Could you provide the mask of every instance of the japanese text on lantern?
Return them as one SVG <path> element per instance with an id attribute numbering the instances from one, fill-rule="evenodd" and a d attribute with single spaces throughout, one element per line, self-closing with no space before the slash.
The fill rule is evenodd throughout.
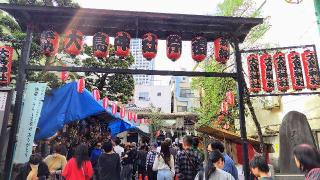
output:
<path id="1" fill-rule="evenodd" d="M 288 90 L 289 88 L 288 76 L 287 72 L 287 68 L 285 60 L 285 54 L 281 52 L 276 52 L 273 57 L 275 66 L 276 78 L 277 80 L 278 90 L 284 92 Z"/>
<path id="2" fill-rule="evenodd" d="M 13 52 L 13 48 L 8 46 L 0 46 L 0 80 L 0 84 L 5 85 L 9 84 L 10 82 L 11 74 L 12 58 Z"/>
<path id="3" fill-rule="evenodd" d="M 260 78 L 259 66 L 258 59 L 258 55 L 256 54 L 250 54 L 247 59 L 248 66 L 249 80 L 250 88 L 250 92 L 258 93 L 261 89 Z"/>
<path id="4" fill-rule="evenodd" d="M 274 89 L 273 72 L 272 58 L 271 55 L 267 54 L 264 54 L 260 56 L 260 60 L 261 76 L 263 90 L 266 92 L 272 92 Z"/>
<path id="5" fill-rule="evenodd" d="M 304 81 L 303 77 L 302 66 L 300 58 L 300 54 L 297 52 L 293 51 L 288 54 L 288 59 L 290 72 L 292 84 L 294 90 L 302 90 L 304 87 Z"/>
<path id="6" fill-rule="evenodd" d="M 319 67 L 315 56 L 315 52 L 309 50 L 305 50 L 302 54 L 302 58 L 306 80 L 306 84 L 308 89 L 314 90 L 320 87 L 320 78 Z"/>

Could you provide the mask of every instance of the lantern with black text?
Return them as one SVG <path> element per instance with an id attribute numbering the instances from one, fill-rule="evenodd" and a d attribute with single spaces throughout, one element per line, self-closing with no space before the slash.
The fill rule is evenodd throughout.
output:
<path id="1" fill-rule="evenodd" d="M 278 90 L 282 92 L 286 92 L 289 88 L 288 76 L 287 72 L 287 68 L 285 58 L 285 54 L 281 52 L 278 52 L 274 54 L 273 58 L 275 69 L 276 76 L 276 80 L 278 88 Z"/>
<path id="2" fill-rule="evenodd" d="M 86 79 L 82 78 L 78 80 L 77 83 L 77 91 L 78 93 L 82 93 L 84 91 L 85 87 L 85 80 Z"/>
<path id="3" fill-rule="evenodd" d="M 129 34 L 126 32 L 120 31 L 122 32 L 117 32 L 114 40 L 115 54 L 120 57 L 127 57 L 129 55 L 130 51 L 130 42 L 131 38 Z"/>
<path id="4" fill-rule="evenodd" d="M 120 118 L 122 118 L 122 120 L 125 116 L 125 107 L 121 107 L 120 110 Z"/>
<path id="5" fill-rule="evenodd" d="M 303 76 L 302 65 L 299 53 L 295 51 L 291 51 L 288 55 L 288 61 L 291 78 L 292 84 L 294 90 L 300 90 L 304 89 L 304 81 Z"/>
<path id="6" fill-rule="evenodd" d="M 6 85 L 10 84 L 11 78 L 11 72 L 12 62 L 13 52 L 13 48 L 9 46 L 0 46 L 0 80 L 0 84 L 2 85 Z"/>
<path id="7" fill-rule="evenodd" d="M 273 73 L 272 56 L 268 54 L 264 54 L 260 56 L 260 63 L 261 75 L 262 87 L 265 92 L 272 92 L 274 89 Z"/>
<path id="8" fill-rule="evenodd" d="M 93 39 L 93 53 L 95 57 L 100 58 L 104 58 L 108 55 L 109 37 L 106 33 L 101 32 L 97 32 L 99 33 L 94 34 Z"/>
<path id="9" fill-rule="evenodd" d="M 308 89 L 315 90 L 320 87 L 320 76 L 319 69 L 316 57 L 315 58 L 315 53 L 314 51 L 306 50 L 301 54 L 304 68 L 304 71 L 306 79 L 306 85 Z"/>
<path id="10" fill-rule="evenodd" d="M 216 61 L 220 63 L 225 64 L 228 60 L 230 56 L 230 45 L 226 39 L 222 37 L 221 37 L 214 40 L 214 52 Z"/>
<path id="11" fill-rule="evenodd" d="M 59 43 L 60 37 L 57 33 L 51 30 L 49 30 L 41 33 L 40 40 L 40 45 L 41 53 L 48 57 L 51 57 L 56 55 L 58 51 L 59 47 Z"/>
<path id="12" fill-rule="evenodd" d="M 143 57 L 147 59 L 147 60 L 151 60 L 152 59 L 156 56 L 157 52 L 158 43 L 158 39 L 157 35 L 156 35 L 152 33 L 147 33 L 143 35 L 142 42 L 142 51 Z"/>
<path id="13" fill-rule="evenodd" d="M 226 91 L 226 100 L 229 106 L 230 105 L 231 107 L 235 106 L 235 99 L 234 95 L 232 91 L 228 91 L 227 93 Z"/>
<path id="14" fill-rule="evenodd" d="M 172 34 L 167 37 L 166 47 L 167 53 L 167 57 L 173 61 L 175 61 L 180 58 L 182 49 L 182 40 L 180 36 L 176 34 Z"/>
<path id="15" fill-rule="evenodd" d="M 256 93 L 260 92 L 261 88 L 260 80 L 259 63 L 259 58 L 257 54 L 251 54 L 247 57 L 248 71 L 249 80 L 250 88 L 250 92 Z"/>
<path id="16" fill-rule="evenodd" d="M 113 103 L 111 106 L 112 112 L 112 114 L 116 114 L 117 112 L 117 104 Z"/>
<path id="17" fill-rule="evenodd" d="M 102 105 L 106 110 L 108 107 L 109 99 L 106 97 L 105 98 L 104 97 L 102 101 Z"/>
<path id="18" fill-rule="evenodd" d="M 92 93 L 93 96 L 96 101 L 100 100 L 100 93 L 98 89 L 94 89 Z"/>
<path id="19" fill-rule="evenodd" d="M 207 42 L 206 38 L 200 36 L 196 36 L 198 37 L 193 38 L 191 43 L 192 53 L 192 57 L 195 61 L 200 62 L 204 60 L 206 58 L 207 54 Z"/>
<path id="20" fill-rule="evenodd" d="M 74 29 L 71 29 L 66 32 L 64 40 L 64 51 L 72 56 L 75 56 L 80 54 L 82 49 L 83 49 L 83 36 L 82 32 L 79 31 Z"/>

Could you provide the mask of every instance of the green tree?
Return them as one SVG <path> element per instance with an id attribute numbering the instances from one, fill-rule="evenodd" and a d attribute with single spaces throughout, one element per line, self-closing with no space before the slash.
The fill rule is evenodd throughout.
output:
<path id="1" fill-rule="evenodd" d="M 134 59 L 131 54 L 128 58 L 122 59 L 116 58 L 114 54 L 114 49 L 110 46 L 109 51 L 110 56 L 105 59 L 98 59 L 93 56 L 92 50 L 92 46 L 85 45 L 81 57 L 86 57 L 85 59 L 81 59 L 78 57 L 72 57 L 63 52 L 63 34 L 61 36 L 58 55 L 53 58 L 48 58 L 42 55 L 40 51 L 40 34 L 34 33 L 33 43 L 32 41 L 29 63 L 35 65 L 56 66 L 60 66 L 66 64 L 74 66 L 96 67 L 103 68 L 129 68 L 134 61 Z M 108 96 L 110 100 L 119 101 L 123 103 L 127 103 L 133 95 L 134 85 L 133 75 L 96 73 L 88 73 L 84 74 L 80 73 L 69 73 L 71 81 L 85 75 L 87 83 L 86 84 L 88 89 L 98 88 L 103 96 Z M 26 35 L 20 28 L 16 21 L 10 16 L 3 12 L 0 15 L 0 37 L 13 47 L 15 51 L 13 59 L 13 67 L 12 75 L 13 79 L 11 85 L 15 87 L 15 76 L 18 71 L 18 61 L 20 58 L 23 40 L 25 39 Z M 28 72 L 27 77 L 28 81 L 47 82 L 50 88 L 55 88 L 60 86 L 65 83 L 60 80 L 60 73 L 54 72 L 43 71 L 39 72 Z M 25 5 L 29 4 L 33 5 L 52 6 L 54 5 L 60 7 L 79 7 L 79 5 L 71 0 L 44 0 L 40 1 L 24 0 L 10 0 L 9 3 Z"/>
<path id="2" fill-rule="evenodd" d="M 236 84 L 234 80 L 226 78 L 223 79 L 219 78 L 194 78 L 192 82 L 192 87 L 196 89 L 200 89 L 202 95 L 200 99 L 201 103 L 201 107 L 197 111 L 199 112 L 200 118 L 199 124 L 210 124 L 210 122 L 217 120 L 217 116 L 219 113 L 220 108 L 220 104 L 224 99 L 227 91 L 231 90 L 235 93 L 236 88 Z M 262 8 L 266 2 L 265 0 L 261 5 L 257 7 L 253 0 L 225 0 L 218 5 L 218 11 L 217 15 L 224 16 L 256 17 L 260 17 Z M 244 42 L 242 46 L 246 48 L 254 43 L 259 39 L 269 30 L 270 26 L 268 22 L 269 17 L 264 19 L 264 23 L 253 28 L 248 35 Z M 226 65 L 221 65 L 215 62 L 214 58 L 210 57 L 204 64 L 200 65 L 207 72 L 223 72 L 227 70 L 232 68 L 233 64 L 227 64 L 232 67 L 226 67 Z M 263 143 L 263 139 L 260 124 L 255 114 L 253 106 L 251 101 L 249 97 L 247 86 L 245 85 L 246 88 L 245 93 L 245 102 L 247 105 L 256 127 L 261 145 L 262 148 Z M 228 122 L 233 125 L 234 119 L 238 117 L 238 112 L 237 107 L 232 109 L 229 115 L 226 119 L 224 123 Z"/>

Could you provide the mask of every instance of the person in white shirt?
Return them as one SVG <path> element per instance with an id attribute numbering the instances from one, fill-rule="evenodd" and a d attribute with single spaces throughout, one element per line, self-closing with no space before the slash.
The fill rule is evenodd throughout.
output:
<path id="1" fill-rule="evenodd" d="M 209 155 L 207 166 L 204 171 L 200 171 L 197 175 L 195 179 L 196 180 L 235 180 L 233 176 L 229 173 L 226 172 L 222 170 L 224 167 L 224 159 L 223 155 L 220 151 L 216 150 L 213 150 Z"/>
<path id="2" fill-rule="evenodd" d="M 122 154 L 123 152 L 124 154 L 124 148 L 120 146 L 121 140 L 118 138 L 116 138 L 115 141 L 114 140 L 116 146 L 114 146 L 114 149 L 113 147 L 115 153 L 117 153 L 121 158 Z"/>
<path id="3" fill-rule="evenodd" d="M 160 154 L 156 156 L 153 166 L 153 171 L 158 171 L 157 176 L 157 180 L 172 180 L 175 174 L 174 163 L 174 159 L 172 155 L 170 153 L 170 145 L 165 141 L 161 143 L 161 149 Z"/>

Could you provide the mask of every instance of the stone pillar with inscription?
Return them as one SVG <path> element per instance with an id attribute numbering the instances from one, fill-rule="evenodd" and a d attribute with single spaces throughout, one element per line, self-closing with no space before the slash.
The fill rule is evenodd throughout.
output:
<path id="1" fill-rule="evenodd" d="M 280 155 L 279 159 L 280 173 L 285 174 L 296 174 L 301 173 L 296 166 L 293 155 L 293 150 L 296 145 L 303 144 L 309 144 L 315 147 L 315 141 L 309 124 L 305 115 L 299 112 L 295 111 L 290 111 L 284 118 L 280 127 L 279 136 L 280 134 Z"/>

